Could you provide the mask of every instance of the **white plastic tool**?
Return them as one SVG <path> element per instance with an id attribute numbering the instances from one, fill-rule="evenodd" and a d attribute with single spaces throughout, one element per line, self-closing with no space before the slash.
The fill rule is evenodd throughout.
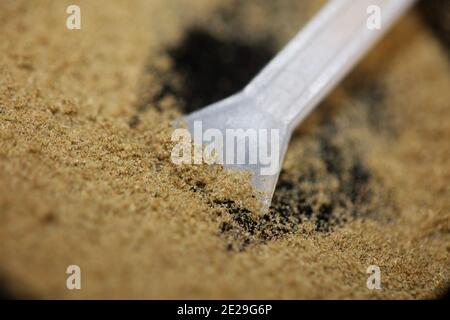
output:
<path id="1" fill-rule="evenodd" d="M 252 171 L 253 175 L 252 183 L 256 189 L 260 191 L 263 210 L 267 210 L 270 204 L 286 149 L 293 130 L 336 85 L 374 44 L 412 4 L 415 0 L 331 0 L 242 91 L 228 98 L 183 117 L 196 143 L 209 143 L 198 139 L 210 128 L 209 133 L 222 132 L 223 143 L 214 142 L 216 147 L 223 151 L 222 162 L 227 169 Z M 273 170 L 274 163 L 268 163 L 267 158 L 260 155 L 275 155 L 278 166 Z M 245 157 L 239 158 L 239 147 L 245 148 Z M 236 139 L 236 129 L 241 129 L 241 136 Z M 240 137 L 242 142 L 248 142 L 243 147 L 238 145 Z M 213 142 L 212 135 L 218 140 L 217 135 L 206 134 Z M 378 22 L 382 23 L 380 29 L 375 28 Z M 271 139 L 271 132 L 274 132 L 275 139 Z M 277 132 L 279 138 L 278 143 L 276 139 Z"/>

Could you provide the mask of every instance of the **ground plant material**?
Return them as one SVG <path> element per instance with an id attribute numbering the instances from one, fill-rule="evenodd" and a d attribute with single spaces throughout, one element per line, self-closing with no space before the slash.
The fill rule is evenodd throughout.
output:
<path id="1" fill-rule="evenodd" d="M 297 130 L 292 139 L 269 213 L 261 214 L 247 175 L 227 172 L 221 166 L 195 165 L 178 166 L 170 162 L 172 119 L 227 96 L 243 87 L 322 5 L 321 1 L 160 1 L 77 1 L 82 11 L 82 30 L 68 30 L 65 25 L 67 1 L 2 1 L 0 7 L 0 284 L 1 297 L 50 298 L 387 298 L 402 299 L 439 298 L 450 284 L 450 157 L 448 109 L 450 100 L 450 60 L 442 31 L 445 27 L 444 14 L 423 3 L 409 13 Z M 67 266 L 78 265 L 82 271 L 82 290 L 67 290 Z M 382 279 L 380 291 L 367 289 L 368 266 L 379 265 Z"/>

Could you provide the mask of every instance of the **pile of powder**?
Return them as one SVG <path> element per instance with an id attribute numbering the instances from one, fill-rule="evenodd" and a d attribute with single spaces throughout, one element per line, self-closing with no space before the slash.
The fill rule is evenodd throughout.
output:
<path id="1" fill-rule="evenodd" d="M 450 72 L 447 48 L 433 32 L 440 23 L 429 26 L 419 10 L 411 11 L 294 134 L 269 214 L 261 215 L 247 176 L 224 171 L 220 166 L 176 166 L 170 161 L 172 120 L 181 113 L 191 111 L 240 89 L 319 8 L 323 1 L 238 1 L 200 0 L 193 2 L 143 1 L 78 1 L 82 14 L 82 30 L 65 29 L 67 1 L 2 1 L 0 13 L 0 212 L 0 283 L 2 294 L 9 297 L 76 298 L 436 298 L 443 294 L 450 282 L 450 189 L 447 182 L 450 177 L 450 126 L 446 116 L 450 98 Z M 82 271 L 82 290 L 66 289 L 67 266 L 78 265 Z M 380 266 L 382 290 L 371 290 L 366 287 L 368 266 Z"/>

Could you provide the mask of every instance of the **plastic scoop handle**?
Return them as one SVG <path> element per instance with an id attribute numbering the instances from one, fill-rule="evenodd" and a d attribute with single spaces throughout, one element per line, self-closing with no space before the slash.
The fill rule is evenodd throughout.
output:
<path id="1" fill-rule="evenodd" d="M 331 0 L 288 44 L 244 89 L 244 93 L 254 98 L 258 107 L 284 122 L 292 129 L 324 98 L 360 59 L 390 27 L 405 10 L 415 2 L 413 0 Z M 380 28 L 376 29 L 378 17 L 380 22 Z"/>

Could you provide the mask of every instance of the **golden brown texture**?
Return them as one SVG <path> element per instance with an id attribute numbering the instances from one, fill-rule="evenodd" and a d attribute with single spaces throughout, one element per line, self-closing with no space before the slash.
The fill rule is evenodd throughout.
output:
<path id="1" fill-rule="evenodd" d="M 278 49 L 318 7 L 317 2 L 282 1 L 278 3 L 249 1 L 234 13 L 233 2 L 211 1 L 77 1 L 82 9 L 82 31 L 69 31 L 65 27 L 67 1 L 2 1 L 0 9 L 0 280 L 14 295 L 50 298 L 429 298 L 441 295 L 450 280 L 450 190 L 448 184 L 450 176 L 450 126 L 448 120 L 450 73 L 446 52 L 416 12 L 411 12 L 297 131 L 289 150 L 269 221 L 257 215 L 250 188 L 245 177 L 224 172 L 220 167 L 177 167 L 170 162 L 170 120 L 182 106 L 174 93 L 166 94 L 159 112 L 141 91 L 157 92 L 165 80 L 143 70 L 148 65 L 173 77 L 174 87 L 180 86 L 171 58 L 163 49 L 182 40 L 184 31 L 194 24 L 224 37 L 236 37 L 249 43 L 274 33 Z M 66 268 L 75 263 L 82 269 L 82 291 L 66 290 Z M 367 290 L 367 266 L 379 265 L 382 273 L 382 290 Z M 217 12 L 232 12 L 232 18 L 215 19 Z M 129 121 L 137 115 L 140 123 L 130 127 Z"/>

